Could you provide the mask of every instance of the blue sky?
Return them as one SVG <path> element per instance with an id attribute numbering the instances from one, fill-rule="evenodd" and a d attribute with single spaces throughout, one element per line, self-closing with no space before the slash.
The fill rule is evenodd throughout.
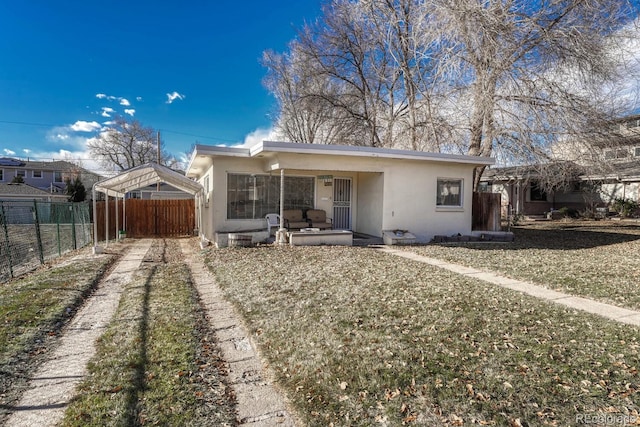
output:
<path id="1" fill-rule="evenodd" d="M 192 143 L 225 144 L 242 143 L 252 133 L 259 137 L 270 127 L 274 102 L 261 83 L 266 71 L 259 63 L 262 52 L 267 49 L 283 51 L 305 21 L 312 21 L 321 14 L 321 0 L 250 0 L 231 2 L 197 0 L 178 2 L 118 0 L 108 2 L 31 0 L 25 1 L 0 0 L 0 156 L 27 157 L 40 159 L 89 158 L 83 147 L 86 139 L 95 135 L 95 129 L 117 115 L 132 116 L 145 125 L 160 130 L 167 150 L 178 155 L 188 150 Z"/>

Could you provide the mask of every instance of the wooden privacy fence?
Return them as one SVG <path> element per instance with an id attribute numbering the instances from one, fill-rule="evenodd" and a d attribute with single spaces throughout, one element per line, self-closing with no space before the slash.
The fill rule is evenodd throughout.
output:
<path id="1" fill-rule="evenodd" d="M 192 235 L 195 228 L 195 204 L 194 199 L 176 200 L 167 200 L 127 199 L 124 210 L 122 201 L 118 200 L 118 221 L 120 230 L 124 230 L 127 237 L 141 238 L 148 237 L 175 237 Z M 97 202 L 96 215 L 98 242 L 105 239 L 105 208 L 106 202 Z M 116 236 L 115 221 L 115 200 L 110 200 L 108 204 L 109 212 L 109 238 L 113 240 Z"/>
<path id="2" fill-rule="evenodd" d="M 477 192 L 473 192 L 472 213 L 472 229 L 482 231 L 501 231 L 501 193 Z"/>

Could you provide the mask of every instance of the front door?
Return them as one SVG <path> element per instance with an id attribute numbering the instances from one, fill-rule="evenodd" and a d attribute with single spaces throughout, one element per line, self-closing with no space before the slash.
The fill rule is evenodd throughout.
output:
<path id="1" fill-rule="evenodd" d="M 350 178 L 334 178 L 333 185 L 334 190 L 333 199 L 333 228 L 337 230 L 351 230 L 352 226 L 351 219 L 351 192 L 352 182 Z"/>

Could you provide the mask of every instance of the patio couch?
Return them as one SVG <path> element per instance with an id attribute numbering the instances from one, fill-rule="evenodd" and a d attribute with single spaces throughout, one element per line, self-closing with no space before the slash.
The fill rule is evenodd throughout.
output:
<path id="1" fill-rule="evenodd" d="M 324 210 L 310 209 L 305 213 L 311 228 L 318 228 L 323 230 L 326 229 L 332 229 L 333 227 L 331 220 L 326 218 L 326 213 Z"/>
<path id="2" fill-rule="evenodd" d="M 302 209 L 289 209 L 283 211 L 284 223 L 285 227 L 290 230 L 293 229 L 300 229 L 309 227 L 309 223 L 304 217 Z"/>

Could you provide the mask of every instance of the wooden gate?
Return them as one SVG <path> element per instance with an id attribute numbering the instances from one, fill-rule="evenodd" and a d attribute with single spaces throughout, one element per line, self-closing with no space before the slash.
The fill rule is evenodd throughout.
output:
<path id="1" fill-rule="evenodd" d="M 472 230 L 491 231 L 501 231 L 501 193 L 477 192 L 473 192 L 472 215 Z"/>
<path id="2" fill-rule="evenodd" d="M 195 199 L 166 200 L 128 199 L 124 210 L 122 201 L 118 200 L 118 218 L 119 228 L 125 231 L 127 237 L 139 238 L 150 237 L 172 237 L 189 236 L 193 234 L 195 227 Z M 103 240 L 105 233 L 105 201 L 97 202 L 96 220 L 97 224 L 98 240 Z M 115 200 L 109 200 L 109 238 L 113 240 L 116 236 L 115 221 Z M 123 210 L 127 217 L 123 216 Z"/>

